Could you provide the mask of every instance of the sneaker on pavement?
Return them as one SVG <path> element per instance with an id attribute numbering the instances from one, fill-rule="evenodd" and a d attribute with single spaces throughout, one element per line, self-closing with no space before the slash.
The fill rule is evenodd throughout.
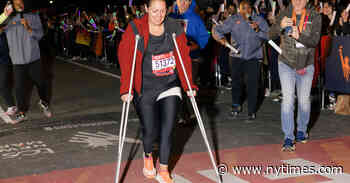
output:
<path id="1" fill-rule="evenodd" d="M 225 83 L 227 84 L 223 84 L 222 87 L 227 90 L 232 90 L 232 86 L 231 83 Z"/>
<path id="2" fill-rule="evenodd" d="M 286 138 L 282 147 L 282 151 L 287 152 L 291 152 L 295 151 L 296 147 L 295 148 L 295 144 L 292 139 L 287 138 L 287 140 Z"/>
<path id="3" fill-rule="evenodd" d="M 156 169 L 154 167 L 154 163 L 153 158 L 151 153 L 147 155 L 149 156 L 147 158 L 145 152 L 144 154 L 144 164 L 143 173 L 146 178 L 151 179 L 155 178 L 156 176 Z"/>
<path id="4" fill-rule="evenodd" d="M 248 117 L 246 121 L 250 122 L 254 122 L 252 121 L 256 120 L 256 113 L 251 113 L 247 115 L 249 116 Z"/>
<path id="5" fill-rule="evenodd" d="M 25 113 L 21 112 L 18 112 L 14 117 L 14 119 L 12 119 L 12 124 L 15 124 L 28 120 L 27 115 L 26 117 Z"/>
<path id="6" fill-rule="evenodd" d="M 274 102 L 280 102 L 282 100 L 278 97 L 275 97 L 271 100 Z"/>
<path id="7" fill-rule="evenodd" d="M 52 113 L 49 108 L 49 105 L 45 102 L 42 100 L 40 100 L 38 104 L 43 113 L 46 117 L 50 118 L 52 117 Z"/>
<path id="8" fill-rule="evenodd" d="M 296 142 L 307 143 L 308 138 L 308 134 L 300 131 L 298 131 L 296 137 Z"/>
<path id="9" fill-rule="evenodd" d="M 5 113 L 6 115 L 11 116 L 15 115 L 16 114 L 18 109 L 17 108 L 16 106 L 11 106 L 13 107 L 8 107 L 7 111 Z"/>
<path id="10" fill-rule="evenodd" d="M 171 178 L 168 170 L 159 170 L 158 175 L 157 173 L 156 180 L 160 183 L 174 183 L 173 179 Z"/>
<path id="11" fill-rule="evenodd" d="M 237 118 L 239 115 L 241 111 L 242 113 L 242 109 L 240 105 L 234 105 L 233 104 L 232 109 L 231 113 L 230 113 L 232 117 Z"/>

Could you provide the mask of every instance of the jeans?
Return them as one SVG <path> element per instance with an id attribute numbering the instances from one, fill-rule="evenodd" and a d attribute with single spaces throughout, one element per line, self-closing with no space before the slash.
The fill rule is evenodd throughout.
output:
<path id="1" fill-rule="evenodd" d="M 310 65 L 306 67 L 306 74 L 302 75 L 297 74 L 295 70 L 290 67 L 282 62 L 278 62 L 279 69 L 279 73 L 281 84 L 283 98 L 281 107 L 281 111 L 282 129 L 286 138 L 293 140 L 295 139 L 294 132 L 294 113 L 295 91 L 295 87 L 297 92 L 298 104 L 297 131 L 300 131 L 306 133 L 310 117 L 311 105 L 310 95 L 311 91 L 312 83 L 314 72 L 314 65 Z"/>

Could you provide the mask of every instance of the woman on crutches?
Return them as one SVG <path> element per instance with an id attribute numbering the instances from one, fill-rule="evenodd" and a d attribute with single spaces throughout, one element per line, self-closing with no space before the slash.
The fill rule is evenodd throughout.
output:
<path id="1" fill-rule="evenodd" d="M 191 60 L 189 56 L 190 49 L 187 45 L 187 41 L 183 26 L 176 20 L 166 17 L 167 8 L 166 5 L 166 0 L 149 0 L 146 6 L 147 14 L 140 19 L 136 19 L 129 24 L 121 40 L 118 53 L 121 71 L 121 86 L 120 90 L 122 102 L 127 102 L 128 98 L 133 101 L 141 122 L 143 135 L 144 157 L 144 163 L 143 174 L 148 178 L 154 178 L 161 183 L 172 183 L 173 181 L 169 173 L 168 164 L 171 148 L 171 134 L 175 122 L 177 110 L 181 97 L 181 90 L 180 86 L 190 95 L 184 71 L 181 66 L 179 56 L 175 48 L 172 36 L 175 32 L 178 46 L 181 53 L 187 75 L 193 89 L 197 90 L 197 87 L 193 84 L 191 71 L 192 69 Z M 160 148 L 159 157 L 160 165 L 158 173 L 154 167 L 152 152 L 153 142 L 160 136 Z M 133 79 L 131 76 L 135 38 L 135 34 L 141 37 L 138 43 L 136 55 L 135 69 Z M 132 96 L 129 97 L 128 92 L 131 80 L 135 83 L 132 86 Z"/>

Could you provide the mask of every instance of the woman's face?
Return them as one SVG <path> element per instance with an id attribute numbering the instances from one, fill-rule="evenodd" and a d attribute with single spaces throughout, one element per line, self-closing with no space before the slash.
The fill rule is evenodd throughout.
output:
<path id="1" fill-rule="evenodd" d="M 327 3 L 325 3 L 323 9 L 323 13 L 326 15 L 328 15 L 332 13 L 332 7 Z"/>
<path id="2" fill-rule="evenodd" d="M 307 1 L 308 0 L 293 0 L 291 1 L 293 6 L 293 7 L 295 11 L 299 11 L 304 9 L 306 7 Z"/>
<path id="3" fill-rule="evenodd" d="M 166 3 L 165 1 L 159 0 L 153 0 L 147 9 L 147 11 L 149 15 L 149 23 L 153 24 L 154 25 L 161 25 L 163 22 L 167 12 Z"/>
<path id="4" fill-rule="evenodd" d="M 180 13 L 185 13 L 188 9 L 190 6 L 192 2 L 191 0 L 176 0 L 177 5 L 179 9 Z"/>
<path id="5" fill-rule="evenodd" d="M 23 0 L 13 0 L 13 4 L 16 11 L 18 12 L 22 12 L 24 9 L 24 5 Z"/>

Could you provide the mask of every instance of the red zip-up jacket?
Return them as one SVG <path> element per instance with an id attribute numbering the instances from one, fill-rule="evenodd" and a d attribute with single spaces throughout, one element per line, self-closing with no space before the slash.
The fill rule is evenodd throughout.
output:
<path id="1" fill-rule="evenodd" d="M 121 72 L 121 80 L 120 95 L 128 94 L 129 89 L 132 66 L 135 44 L 135 35 L 130 24 L 129 24 L 126 29 L 119 46 L 118 55 Z M 176 39 L 184 64 L 187 75 L 192 88 L 193 90 L 198 90 L 197 86 L 193 83 L 192 78 L 192 64 L 191 59 L 189 55 L 190 49 L 187 45 L 187 39 L 184 31 L 180 23 L 170 18 L 172 22 L 168 24 L 174 29 L 174 33 L 177 33 Z M 142 66 L 143 56 L 140 50 L 138 48 L 136 55 L 136 62 L 132 92 L 135 90 L 141 96 L 142 82 Z M 139 19 L 135 19 L 134 22 L 138 30 L 140 35 L 144 40 L 144 47 L 146 52 L 149 39 L 149 33 L 148 14 Z M 176 70 L 181 83 L 182 88 L 186 91 L 190 90 L 187 85 L 184 73 L 175 47 L 173 51 L 175 56 L 176 62 Z"/>

